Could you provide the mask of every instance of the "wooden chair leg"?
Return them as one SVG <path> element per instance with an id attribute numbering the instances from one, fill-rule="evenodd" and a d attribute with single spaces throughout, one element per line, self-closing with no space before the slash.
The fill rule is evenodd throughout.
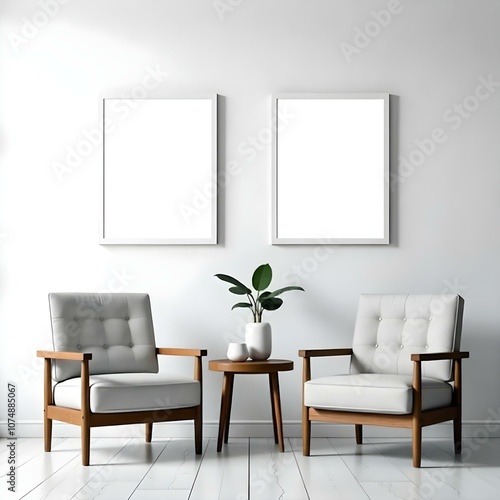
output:
<path id="1" fill-rule="evenodd" d="M 422 434 L 422 430 L 421 423 L 414 418 L 412 430 L 412 443 L 413 463 L 413 467 L 420 468 L 421 464 L 421 452 Z"/>
<path id="2" fill-rule="evenodd" d="M 461 359 L 454 360 L 454 400 L 457 407 L 457 417 L 453 420 L 454 442 L 454 451 L 456 455 L 461 454 L 462 444 L 462 386 L 461 363 Z"/>
<path id="3" fill-rule="evenodd" d="M 151 443 L 152 439 L 153 424 L 152 422 L 149 422 L 145 423 L 145 440 L 147 443 Z"/>
<path id="4" fill-rule="evenodd" d="M 89 360 L 83 360 L 81 364 L 81 437 L 82 459 L 82 465 L 87 466 L 89 465 L 90 450 L 90 399 L 89 376 L 90 376 L 89 369 Z"/>
<path id="5" fill-rule="evenodd" d="M 195 447 L 195 453 L 199 455 L 202 453 L 203 425 L 203 383 L 202 360 L 201 355 L 196 356 L 194 364 L 194 379 L 199 381 L 200 387 L 200 403 L 197 409 L 196 414 L 194 421 Z"/>
<path id="6" fill-rule="evenodd" d="M 44 417 L 44 448 L 45 452 L 49 452 L 51 451 L 52 431 L 52 419 L 50 419 L 45 416 Z"/>
<path id="7" fill-rule="evenodd" d="M 305 385 L 311 378 L 311 374 L 310 357 L 304 357 L 303 360 L 302 385 L 302 430 L 303 452 L 304 457 L 310 455 L 311 424 L 309 417 L 309 408 L 305 404 Z"/>
<path id="8" fill-rule="evenodd" d="M 47 418 L 48 406 L 53 404 L 52 388 L 51 371 L 51 359 L 45 359 L 44 362 L 44 448 L 45 452 L 51 452 L 52 428 L 52 419 Z"/>
<path id="9" fill-rule="evenodd" d="M 202 407 L 200 404 L 197 411 L 197 415 L 194 421 L 195 446 L 195 453 L 199 455 L 202 453 L 202 430 L 203 426 L 202 413 Z"/>
<path id="10" fill-rule="evenodd" d="M 412 424 L 412 443 L 413 467 L 420 468 L 421 464 L 421 453 L 422 431 L 422 420 L 421 416 L 422 402 L 422 391 L 421 382 L 422 378 L 421 373 L 421 362 L 415 362 L 413 372 L 413 401 Z"/>
<path id="11" fill-rule="evenodd" d="M 309 420 L 308 407 L 303 406 L 302 417 L 302 430 L 303 452 L 303 456 L 310 456 L 310 449 L 311 427 L 311 421 Z"/>
<path id="12" fill-rule="evenodd" d="M 461 454 L 462 448 L 462 424 L 461 417 L 459 417 L 453 420 L 454 442 L 454 451 L 457 455 Z"/>
<path id="13" fill-rule="evenodd" d="M 362 433 L 363 435 L 362 425 L 356 424 L 355 425 L 355 430 L 356 442 L 358 445 L 362 444 Z"/>
<path id="14" fill-rule="evenodd" d="M 90 426 L 84 423 L 81 427 L 81 437 L 82 459 L 82 466 L 89 466 L 90 452 Z"/>

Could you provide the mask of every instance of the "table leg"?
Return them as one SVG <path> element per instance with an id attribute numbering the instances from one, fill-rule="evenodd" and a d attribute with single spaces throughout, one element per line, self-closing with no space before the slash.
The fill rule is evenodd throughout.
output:
<path id="1" fill-rule="evenodd" d="M 221 404 L 219 424 L 218 435 L 217 448 L 217 452 L 221 451 L 225 432 L 229 427 L 229 414 L 230 392 L 233 378 L 234 374 L 224 372 L 222 389 Z"/>
<path id="2" fill-rule="evenodd" d="M 275 414 L 279 448 L 281 452 L 284 452 L 283 431 L 282 424 L 282 420 L 280 399 L 279 384 L 278 377 L 278 373 L 271 373 L 270 375 L 271 387 L 274 410 Z"/>
<path id="3" fill-rule="evenodd" d="M 227 373 L 228 378 L 227 399 L 227 407 L 225 420 L 224 439 L 224 443 L 228 444 L 229 427 L 230 421 L 230 417 L 232 405 L 233 388 L 234 382 L 234 373 Z"/>
<path id="4" fill-rule="evenodd" d="M 271 406 L 272 414 L 273 430 L 275 442 L 277 445 L 278 443 L 278 437 L 276 419 L 276 415 L 273 397 L 273 386 L 271 374 L 269 374 L 269 384 L 270 388 Z"/>

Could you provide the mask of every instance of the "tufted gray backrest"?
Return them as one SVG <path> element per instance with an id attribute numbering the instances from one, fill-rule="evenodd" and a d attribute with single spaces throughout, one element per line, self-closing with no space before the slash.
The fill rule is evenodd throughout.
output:
<path id="1" fill-rule="evenodd" d="M 353 355 L 351 359 L 351 373 L 379 373 L 411 375 L 413 371 L 413 363 L 409 357 L 414 353 L 458 351 L 460 347 L 462 320 L 464 301 L 459 295 L 449 294 L 439 295 L 361 295 L 358 308 L 353 341 Z M 452 376 L 452 361 L 433 361 L 422 363 L 422 376 L 448 381 Z"/>
<path id="2" fill-rule="evenodd" d="M 149 295 L 140 293 L 50 293 L 49 299 L 54 351 L 91 352 L 93 357 L 89 364 L 90 374 L 100 374 L 138 372 L 158 372 L 158 366 Z M 59 381 L 74 377 L 80 376 L 80 363 L 72 361 L 62 361 L 58 360 L 54 362 L 53 379 Z"/>

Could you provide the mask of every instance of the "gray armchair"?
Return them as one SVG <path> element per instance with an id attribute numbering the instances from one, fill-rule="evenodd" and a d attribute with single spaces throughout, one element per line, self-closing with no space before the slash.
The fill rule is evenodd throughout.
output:
<path id="1" fill-rule="evenodd" d="M 303 454 L 309 456 L 310 450 L 311 422 L 317 421 L 355 424 L 356 443 L 362 444 L 362 424 L 410 428 L 413 436 L 413 467 L 420 467 L 422 427 L 449 420 L 453 421 L 455 454 L 461 453 L 461 359 L 469 357 L 469 352 L 459 352 L 461 336 L 464 301 L 459 295 L 360 295 L 352 348 L 342 349 L 310 349 L 298 351 L 303 359 Z M 310 359 L 314 357 L 350 355 L 350 374 L 312 379 Z"/>
<path id="2" fill-rule="evenodd" d="M 202 357 L 208 353 L 203 349 L 157 348 L 155 342 L 150 302 L 148 294 L 132 293 L 51 293 L 49 299 L 54 351 L 38 351 L 37 355 L 45 359 L 44 382 L 44 445 L 47 452 L 51 451 L 52 421 L 57 420 L 81 426 L 82 464 L 89 465 L 90 451 L 90 427 L 140 423 L 144 423 L 146 442 L 151 442 L 153 423 L 167 421 L 194 420 L 195 452 L 200 454 L 202 450 Z M 194 356 L 194 377 L 182 376 L 176 377 L 159 375 L 157 355 Z"/>

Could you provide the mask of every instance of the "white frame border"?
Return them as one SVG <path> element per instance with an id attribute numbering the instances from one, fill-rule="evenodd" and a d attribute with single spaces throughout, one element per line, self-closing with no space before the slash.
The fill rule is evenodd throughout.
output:
<path id="1" fill-rule="evenodd" d="M 218 217 L 217 208 L 217 204 L 218 195 L 217 190 L 218 184 L 217 180 L 218 168 L 218 94 L 196 94 L 194 95 L 177 95 L 165 97 L 157 97 L 134 99 L 132 100 L 147 100 L 208 99 L 212 100 L 212 167 L 211 171 L 213 188 L 213 194 L 211 200 L 211 236 L 208 238 L 107 238 L 105 235 L 105 164 L 104 160 L 105 144 L 105 99 L 120 99 L 120 97 L 101 97 L 100 110 L 100 124 L 102 128 L 103 139 L 102 144 L 102 165 L 100 179 L 100 199 L 99 222 L 99 245 L 217 245 L 217 223 Z"/>
<path id="2" fill-rule="evenodd" d="M 389 207 L 390 191 L 389 175 L 390 167 L 390 136 L 389 109 L 390 93 L 280 93 L 272 96 L 272 113 L 274 128 L 272 147 L 272 222 L 272 230 L 271 241 L 273 245 L 313 244 L 317 245 L 340 244 L 390 244 L 389 237 L 390 213 Z M 382 99 L 384 103 L 384 236 L 380 238 L 282 238 L 278 237 L 278 223 L 277 202 L 278 172 L 277 143 L 279 139 L 278 130 L 278 99 Z"/>

